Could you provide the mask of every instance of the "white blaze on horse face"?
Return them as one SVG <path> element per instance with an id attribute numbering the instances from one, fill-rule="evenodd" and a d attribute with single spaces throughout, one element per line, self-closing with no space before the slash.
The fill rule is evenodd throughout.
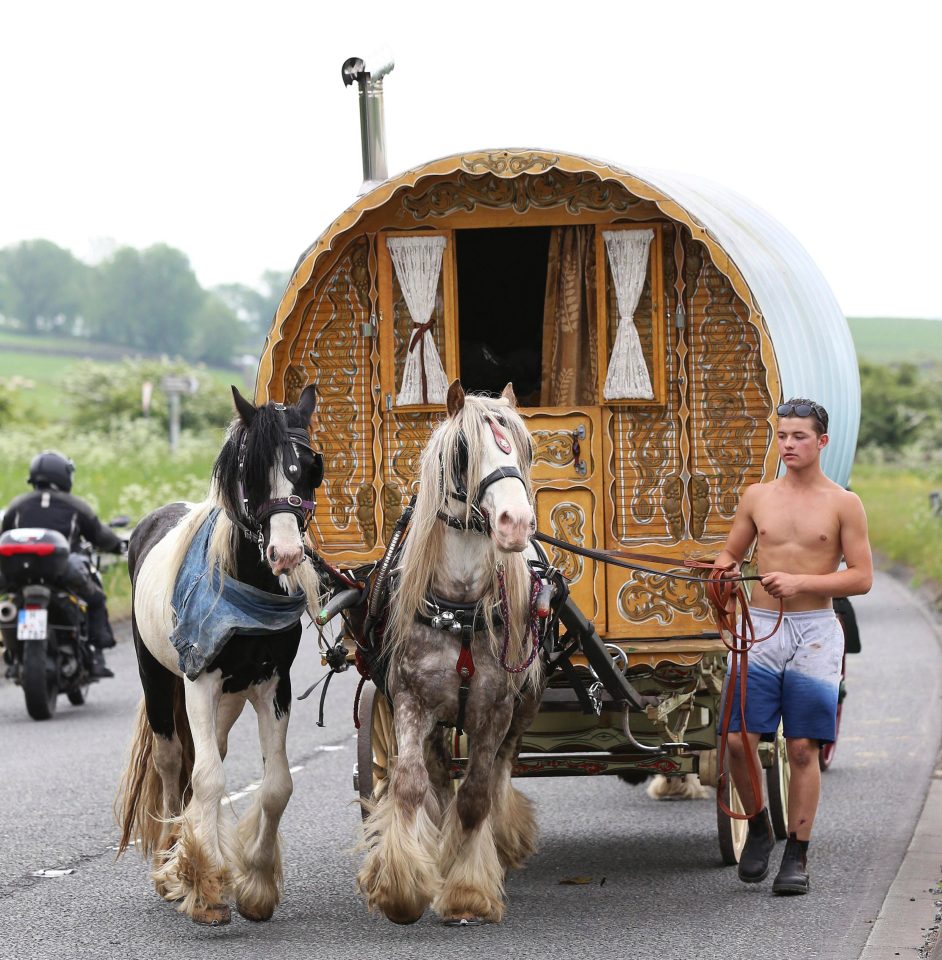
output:
<path id="1" fill-rule="evenodd" d="M 534 513 L 528 498 L 524 484 L 517 477 L 505 477 L 489 485 L 481 501 L 481 507 L 490 519 L 492 540 L 499 549 L 506 552 L 520 552 L 526 549 L 536 526 Z M 500 467 L 517 467 L 517 458 L 512 448 L 509 453 L 503 452 L 489 436 L 485 445 L 487 453 L 487 463 L 482 467 L 481 476 L 485 477 Z M 502 431 L 503 437 L 508 435 Z"/>
<path id="2" fill-rule="evenodd" d="M 270 515 L 268 522 L 269 526 L 268 542 L 265 553 L 267 562 L 275 576 L 291 573 L 303 559 L 303 542 L 295 515 L 286 511 Z M 271 499 L 285 498 L 293 494 L 293 484 L 285 476 L 279 464 L 271 470 Z"/>

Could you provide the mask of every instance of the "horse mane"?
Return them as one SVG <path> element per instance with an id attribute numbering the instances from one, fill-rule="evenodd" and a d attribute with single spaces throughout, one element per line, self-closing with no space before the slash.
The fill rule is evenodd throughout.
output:
<path id="1" fill-rule="evenodd" d="M 169 605 L 177 575 L 189 547 L 201 526 L 214 508 L 220 510 L 208 548 L 208 562 L 223 574 L 234 577 L 236 572 L 237 550 L 242 531 L 230 520 L 230 516 L 239 516 L 242 508 L 239 486 L 240 456 L 244 458 L 242 469 L 244 489 L 252 501 L 258 503 L 268 499 L 270 492 L 269 472 L 279 455 L 282 444 L 288 440 L 287 427 L 306 427 L 296 407 L 290 406 L 281 411 L 270 403 L 258 407 L 256 416 L 248 428 L 239 416 L 231 422 L 223 445 L 212 469 L 209 492 L 206 499 L 194 505 L 180 523 L 181 533 L 168 560 L 168 567 L 173 573 L 167 580 Z M 309 609 L 316 610 L 321 604 L 323 589 L 311 563 L 303 562 L 291 573 L 280 577 L 280 583 L 289 593 L 302 589 L 307 596 Z"/>
<path id="2" fill-rule="evenodd" d="M 395 656 L 412 631 L 416 612 L 426 612 L 425 599 L 444 558 L 445 525 L 437 518 L 438 511 L 453 508 L 457 502 L 447 495 L 455 490 L 455 480 L 467 462 L 466 487 L 471 501 L 483 478 L 484 444 L 492 441 L 484 423 L 488 417 L 500 415 L 511 439 L 529 500 L 534 500 L 530 479 L 532 440 L 524 422 L 505 398 L 496 399 L 476 394 L 466 394 L 463 408 L 436 427 L 421 455 L 419 467 L 419 488 L 399 567 L 399 578 L 392 597 L 390 620 L 385 634 L 390 656 Z M 488 564 L 492 574 L 479 604 L 486 610 L 498 603 L 497 561 L 503 559 L 507 599 L 511 617 L 508 661 L 516 664 L 525 660 L 530 650 L 528 634 L 531 579 L 529 565 L 522 553 L 500 553 L 488 536 Z M 496 659 L 501 650 L 504 638 L 495 633 L 487 616 L 490 650 Z M 536 657 L 530 667 L 521 674 L 507 674 L 521 683 L 541 670 L 540 658 Z M 465 506 L 465 523 L 471 518 L 470 501 Z"/>

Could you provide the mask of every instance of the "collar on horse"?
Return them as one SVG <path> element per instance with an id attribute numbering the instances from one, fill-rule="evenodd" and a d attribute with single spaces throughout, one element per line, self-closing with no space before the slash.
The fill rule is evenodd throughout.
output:
<path id="1" fill-rule="evenodd" d="M 259 505 L 254 512 L 250 511 L 248 499 L 245 495 L 243 481 L 246 446 L 246 440 L 243 434 L 240 446 L 238 473 L 238 484 L 240 512 L 238 517 L 230 516 L 230 520 L 239 528 L 247 539 L 256 541 L 261 547 L 264 538 L 263 525 L 273 514 L 286 512 L 293 514 L 302 533 L 308 526 L 316 506 L 316 499 L 306 500 L 299 496 L 292 494 L 286 497 L 272 498 Z M 310 438 L 307 429 L 302 427 L 289 427 L 285 425 L 287 440 L 281 444 L 283 469 L 289 480 L 296 481 L 301 475 L 300 450 L 304 449 L 310 452 L 315 461 L 316 477 L 314 489 L 320 486 L 323 476 L 323 457 L 310 446 Z M 285 404 L 275 403 L 275 407 L 284 419 Z"/>

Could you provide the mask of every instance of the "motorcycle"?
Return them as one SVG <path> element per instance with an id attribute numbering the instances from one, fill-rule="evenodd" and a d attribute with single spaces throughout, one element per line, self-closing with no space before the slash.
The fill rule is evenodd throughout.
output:
<path id="1" fill-rule="evenodd" d="M 87 603 L 73 590 L 74 573 L 69 562 L 70 549 L 68 540 L 57 531 L 39 528 L 19 528 L 0 535 L 0 633 L 3 639 L 6 676 L 23 688 L 28 715 L 36 720 L 49 719 L 55 714 L 59 695 L 64 693 L 72 705 L 79 706 L 85 703 L 90 685 L 98 679 L 91 676 L 91 653 L 88 643 Z M 97 578 L 97 553 L 86 545 L 92 575 Z M 108 524 L 114 527 L 125 526 L 129 519 L 120 516 Z"/>

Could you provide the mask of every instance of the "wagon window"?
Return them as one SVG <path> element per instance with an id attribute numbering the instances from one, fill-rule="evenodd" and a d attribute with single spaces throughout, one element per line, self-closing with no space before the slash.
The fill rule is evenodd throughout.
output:
<path id="1" fill-rule="evenodd" d="M 599 366 L 599 396 L 605 404 L 664 404 L 666 397 L 664 299 L 662 292 L 662 233 L 660 224 L 632 224 L 598 227 L 596 233 L 597 290 L 599 334 L 599 356 L 605 359 Z"/>
<path id="2" fill-rule="evenodd" d="M 437 397 L 428 383 L 439 366 L 447 384 L 454 376 L 456 367 L 453 331 L 454 301 L 454 241 L 451 231 L 391 232 L 380 233 L 378 248 L 381 309 L 383 320 L 380 326 L 381 375 L 386 407 L 407 406 L 414 409 L 437 408 L 443 405 L 444 396 Z M 389 242 L 402 238 L 436 238 L 442 242 L 434 245 L 441 256 L 440 267 L 434 258 L 430 269 L 404 281 L 395 265 Z M 434 352 L 427 341 L 422 345 L 423 331 L 416 326 L 419 321 L 426 325 Z M 416 370 L 421 371 L 423 361 L 427 372 L 426 383 L 417 385 Z M 406 378 L 409 355 L 414 353 L 412 374 Z M 409 304 L 409 300 L 419 315 L 418 322 Z M 407 395 L 402 390 L 411 384 L 413 388 Z M 428 311 L 428 319 L 424 321 L 424 311 Z M 404 289 L 411 282 L 414 289 Z"/>

